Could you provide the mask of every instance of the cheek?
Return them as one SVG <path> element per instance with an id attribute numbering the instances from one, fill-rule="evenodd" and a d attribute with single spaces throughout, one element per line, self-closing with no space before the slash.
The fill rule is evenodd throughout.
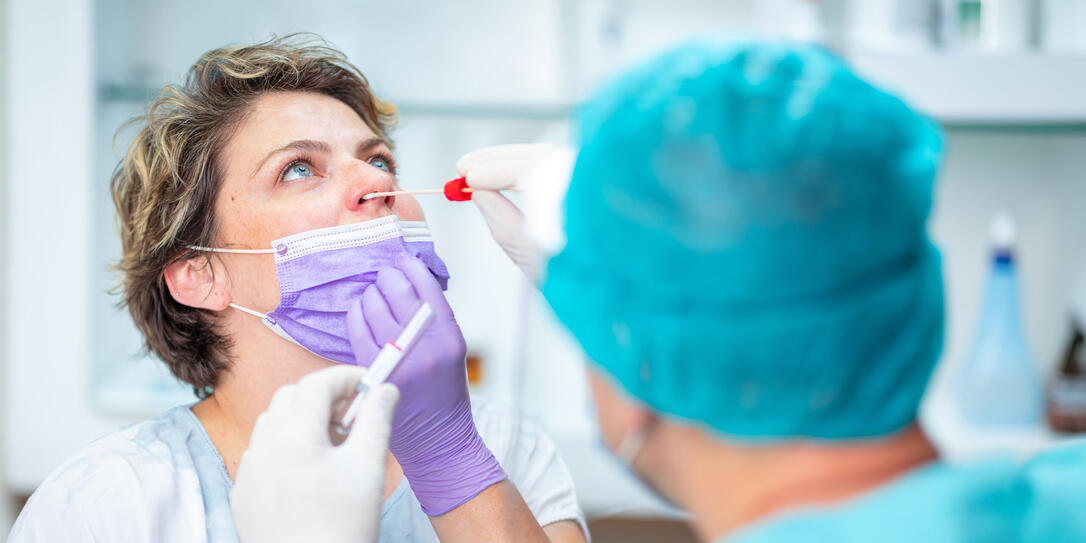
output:
<path id="1" fill-rule="evenodd" d="M 217 244 L 222 247 L 252 249 L 268 249 L 272 240 L 293 233 L 291 229 L 306 230 L 305 224 L 294 224 L 305 218 L 295 214 L 284 215 L 257 203 L 243 199 L 240 195 L 224 192 L 218 203 L 216 214 L 218 233 Z M 273 254 L 224 254 L 220 257 L 229 276 L 230 294 L 233 302 L 242 306 L 265 313 L 274 309 L 279 303 L 280 295 Z"/>
<path id="2" fill-rule="evenodd" d="M 233 302 L 248 308 L 265 313 L 272 311 L 279 304 L 280 296 L 277 274 L 275 268 L 273 255 L 262 254 L 260 255 L 225 255 L 224 261 L 226 270 L 230 278 L 230 293 Z"/>
<path id="3" fill-rule="evenodd" d="M 420 204 L 413 196 L 407 195 L 402 195 L 396 197 L 391 210 L 402 220 L 407 221 L 426 221 Z"/>
<path id="4" fill-rule="evenodd" d="M 268 249 L 272 241 L 301 232 L 337 225 L 341 202 L 337 197 L 328 197 L 327 190 L 315 190 L 283 197 L 268 197 L 242 188 L 231 191 L 225 190 L 217 202 L 216 211 L 219 241 L 239 247 Z"/>

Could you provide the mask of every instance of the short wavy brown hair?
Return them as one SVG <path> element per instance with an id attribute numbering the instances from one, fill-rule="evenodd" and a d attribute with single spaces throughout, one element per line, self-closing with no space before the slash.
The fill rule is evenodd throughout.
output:
<path id="1" fill-rule="evenodd" d="M 376 135 L 388 141 L 388 132 L 395 120 L 395 107 L 375 96 L 363 74 L 340 52 L 313 35 L 296 34 L 258 44 L 219 48 L 203 54 L 190 68 L 183 84 L 166 86 L 145 113 L 128 122 L 141 128 L 113 173 L 111 187 L 124 254 L 116 267 L 124 276 L 117 289 L 145 341 L 145 349 L 161 358 L 177 378 L 191 385 L 199 398 L 212 394 L 219 374 L 229 365 L 231 340 L 215 326 L 211 312 L 180 304 L 172 298 L 164 278 L 165 267 L 178 260 L 209 257 L 186 248 L 190 245 L 213 246 L 216 232 L 214 205 L 222 183 L 221 151 L 256 98 L 277 91 L 311 91 L 334 97 L 352 108 Z"/>

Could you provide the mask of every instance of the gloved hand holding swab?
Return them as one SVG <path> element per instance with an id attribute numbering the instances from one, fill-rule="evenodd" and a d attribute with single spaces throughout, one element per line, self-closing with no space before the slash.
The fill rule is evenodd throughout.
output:
<path id="1" fill-rule="evenodd" d="M 381 349 L 366 373 L 357 386 L 358 394 L 338 424 L 333 424 L 333 429 L 342 435 L 347 435 L 361 405 L 363 399 L 370 390 L 385 382 L 399 363 L 412 349 L 420 336 L 434 319 L 434 311 L 430 305 L 424 302 L 407 324 L 395 342 L 389 342 Z"/>

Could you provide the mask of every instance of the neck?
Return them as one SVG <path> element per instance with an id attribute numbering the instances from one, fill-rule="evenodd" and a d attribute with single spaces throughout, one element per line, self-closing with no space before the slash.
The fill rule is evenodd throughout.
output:
<path id="1" fill-rule="evenodd" d="M 258 319 L 231 309 L 223 318 L 221 324 L 233 340 L 232 358 L 227 369 L 220 373 L 214 394 L 191 408 L 205 428 L 226 464 L 228 474 L 233 478 L 241 455 L 246 448 L 256 419 L 268 406 L 276 390 L 283 385 L 296 382 L 306 374 L 335 364 L 310 353 L 304 349 L 277 336 Z"/>
<path id="2" fill-rule="evenodd" d="M 223 320 L 223 327 L 233 339 L 233 358 L 228 369 L 221 374 L 213 395 L 194 406 L 192 410 L 204 427 L 223 460 L 230 478 L 234 479 L 241 456 L 247 448 L 256 419 L 266 410 L 275 392 L 283 385 L 296 382 L 307 374 L 336 364 L 317 356 L 271 332 L 261 321 L 238 311 L 231 311 Z M 391 496 L 402 478 L 402 470 L 390 452 L 386 457 L 384 498 Z"/>
<path id="3" fill-rule="evenodd" d="M 914 425 L 893 436 L 871 441 L 827 442 L 795 442 L 757 446 L 727 443 L 696 428 L 665 422 L 660 424 L 638 457 L 637 467 L 654 484 L 693 516 L 695 528 L 703 540 L 716 540 L 768 515 L 794 507 L 830 504 L 856 497 L 937 458 L 937 454 L 931 443 L 919 428 Z"/>

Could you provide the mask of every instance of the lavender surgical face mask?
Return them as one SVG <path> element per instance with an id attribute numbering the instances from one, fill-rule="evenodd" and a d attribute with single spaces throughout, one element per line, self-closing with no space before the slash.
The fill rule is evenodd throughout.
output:
<path id="1" fill-rule="evenodd" d="M 450 276 L 443 261 L 436 255 L 426 222 L 400 220 L 394 215 L 364 222 L 303 232 L 272 241 L 272 249 L 242 250 L 191 246 L 190 249 L 229 253 L 253 254 L 274 253 L 281 298 L 279 305 L 271 313 L 265 314 L 231 303 L 231 307 L 261 318 L 265 324 L 278 335 L 324 358 L 341 363 L 356 364 L 346 331 L 346 313 L 350 303 L 357 303 L 366 287 L 375 283 L 378 269 L 393 266 L 398 256 L 407 254 L 417 257 L 425 263 L 444 289 Z"/>

